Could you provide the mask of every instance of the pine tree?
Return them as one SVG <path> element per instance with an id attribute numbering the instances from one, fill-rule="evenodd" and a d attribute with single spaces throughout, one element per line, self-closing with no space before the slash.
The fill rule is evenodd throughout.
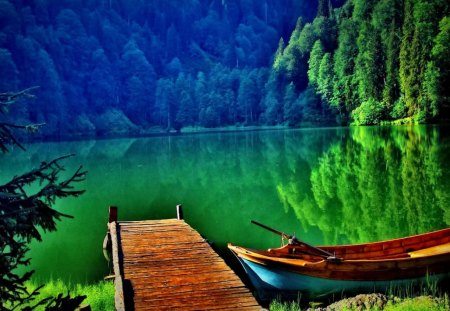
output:
<path id="1" fill-rule="evenodd" d="M 319 71 L 320 63 L 323 57 L 324 53 L 324 49 L 322 44 L 320 40 L 317 40 L 314 44 L 310 54 L 309 63 L 308 75 L 309 83 L 312 86 L 317 87 L 317 83 Z"/>
<path id="2" fill-rule="evenodd" d="M 295 108 L 295 103 L 297 99 L 297 95 L 296 93 L 294 84 L 292 82 L 286 86 L 285 92 L 283 100 L 284 106 L 283 105 L 284 117 L 284 121 L 290 126 L 298 126 L 299 124 L 299 119 L 297 116 L 300 111 L 299 112 L 296 106 Z"/>
<path id="3" fill-rule="evenodd" d="M 414 106 L 415 97 L 417 90 L 416 82 L 414 77 L 415 73 L 413 54 L 412 42 L 415 35 L 414 29 L 413 4 L 413 0 L 404 0 L 404 14 L 402 30 L 402 40 L 400 48 L 400 81 L 401 91 L 404 97 L 404 102 L 405 106 L 408 111 L 408 115 L 411 116 L 414 112 L 415 107 Z M 415 44 L 417 45 L 417 36 Z"/>
<path id="4" fill-rule="evenodd" d="M 274 57 L 273 68 L 275 71 L 279 72 L 285 69 L 285 64 L 283 56 L 284 46 L 284 42 L 283 38 L 280 38 L 276 52 Z"/>
<path id="5" fill-rule="evenodd" d="M 333 85 L 333 97 L 331 101 L 331 105 L 340 111 L 347 112 L 351 111 L 357 107 L 358 103 L 356 98 L 357 94 L 353 77 L 355 65 L 355 55 L 357 54 L 356 35 L 355 29 L 356 25 L 351 19 L 343 19 L 339 26 L 338 47 L 334 55 L 334 67 L 335 79 Z"/>
<path id="6" fill-rule="evenodd" d="M 448 118 L 450 115 L 450 88 L 447 86 L 450 85 L 450 44 L 449 46 L 450 38 L 450 16 L 446 16 L 439 22 L 439 32 L 434 40 L 434 45 L 432 49 L 432 61 L 428 64 L 427 77 L 429 88 L 429 94 L 431 102 L 432 112 L 432 116 L 434 117 L 439 115 L 444 118 Z"/>
<path id="7" fill-rule="evenodd" d="M 317 80 L 317 88 L 318 92 L 321 96 L 322 100 L 329 103 L 331 101 L 333 93 L 333 61 L 330 53 L 325 53 L 320 62 Z"/>
<path id="8" fill-rule="evenodd" d="M 65 170 L 60 162 L 74 155 L 66 155 L 47 162 L 42 162 L 39 167 L 14 177 L 5 184 L 0 185 L 0 286 L 1 308 L 7 310 L 15 310 L 26 304 L 36 306 L 46 306 L 47 310 L 75 310 L 87 296 L 78 296 L 73 298 L 61 294 L 57 297 L 44 299 L 40 301 L 34 301 L 42 286 L 31 292 L 28 291 L 25 282 L 29 281 L 34 271 L 29 271 L 22 274 L 16 269 L 30 264 L 30 259 L 26 257 L 29 249 L 28 245 L 33 240 L 41 241 L 41 231 L 56 231 L 56 221 L 69 216 L 53 208 L 55 201 L 60 198 L 80 196 L 85 191 L 73 189 L 75 184 L 84 180 L 87 172 L 83 170 L 81 166 L 70 176 L 66 179 L 61 180 L 61 172 Z M 12 144 L 24 149 L 16 137 L 14 130 L 20 129 L 33 132 L 38 130 L 43 124 L 27 125 L 19 125 L 9 122 L 0 121 L 0 151 L 3 153 L 8 151 L 8 146 Z M 0 113 L 6 113 L 9 106 L 15 104 L 22 98 L 31 98 L 35 97 L 30 93 L 35 87 L 16 92 L 0 93 Z M 27 310 L 31 307 L 26 307 L 22 310 Z"/>
<path id="9" fill-rule="evenodd" d="M 328 1 L 326 0 L 318 0 L 318 6 L 317 13 L 316 17 L 324 16 L 324 17 L 328 16 Z"/>
<path id="10" fill-rule="evenodd" d="M 355 81 L 357 81 L 358 87 L 358 96 L 361 103 L 371 98 L 378 100 L 380 97 L 380 91 L 384 69 L 382 59 L 382 52 L 380 46 L 378 37 L 371 24 L 367 22 L 362 22 L 357 40 L 358 53 L 355 62 Z"/>

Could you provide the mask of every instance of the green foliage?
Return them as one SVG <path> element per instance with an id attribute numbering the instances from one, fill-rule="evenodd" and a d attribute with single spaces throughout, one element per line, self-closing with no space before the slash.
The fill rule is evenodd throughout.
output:
<path id="1" fill-rule="evenodd" d="M 39 290 L 39 294 L 36 298 L 40 300 L 49 297 L 53 297 L 61 293 L 66 293 L 75 296 L 83 295 L 87 297 L 83 302 L 83 304 L 89 304 L 92 310 L 115 310 L 114 301 L 114 291 L 115 293 L 114 283 L 104 281 L 94 284 L 67 284 L 60 280 L 50 280 Z M 31 291 L 37 288 L 39 282 L 33 281 L 26 282 L 27 291 Z M 35 310 L 44 310 L 44 307 L 39 307 Z"/>
<path id="2" fill-rule="evenodd" d="M 450 16 L 445 16 L 439 23 L 439 32 L 435 38 L 432 53 L 432 62 L 428 64 L 427 71 L 425 75 L 427 84 L 426 84 L 430 99 L 433 116 L 438 115 L 441 109 L 442 111 L 442 115 L 446 117 L 449 115 L 450 101 L 450 89 L 448 86 L 450 83 L 450 44 L 449 46 L 450 38 Z"/>
<path id="3" fill-rule="evenodd" d="M 6 49 L 0 48 L 0 71 L 3 73 L 1 74 L 9 77 L 9 79 L 5 80 L 4 79 L 0 80 L 0 90 L 13 90 L 17 89 L 18 79 L 18 71 L 16 66 L 13 60 L 10 52 Z"/>
<path id="4" fill-rule="evenodd" d="M 300 122 L 301 110 L 299 107 L 296 107 L 297 96 L 295 91 L 295 87 L 292 82 L 286 87 L 285 94 L 283 99 L 284 105 L 284 118 L 288 125 L 293 126 L 298 126 Z"/>
<path id="5" fill-rule="evenodd" d="M 293 209 L 305 233 L 319 229 L 323 236 L 322 244 L 358 243 L 365 241 L 373 241 L 402 236 L 433 230 L 431 223 L 445 228 L 447 220 L 441 218 L 446 214 L 448 200 L 444 185 L 433 188 L 445 179 L 446 173 L 438 168 L 443 154 L 439 155 L 438 132 L 424 127 L 355 127 L 351 129 L 350 139 L 342 141 L 342 133 L 337 133 L 335 142 L 327 148 L 327 152 L 320 156 L 312 155 L 308 165 L 300 161 L 290 161 L 292 176 L 276 185 L 283 204 Z M 384 178 L 376 178 L 382 170 Z M 425 202 L 432 202 L 432 208 Z M 385 211 L 380 215 L 379 210 Z"/>
<path id="6" fill-rule="evenodd" d="M 353 77 L 355 65 L 355 55 L 357 54 L 356 39 L 356 32 L 354 31 L 356 24 L 350 19 L 344 19 L 339 23 L 338 46 L 334 54 L 334 69 L 336 78 L 333 87 L 333 97 L 331 102 L 332 106 L 340 110 L 350 111 L 357 107 L 356 96 L 356 88 Z"/>
<path id="7" fill-rule="evenodd" d="M 373 26 L 368 22 L 362 22 L 359 28 L 359 35 L 357 39 L 358 54 L 355 60 L 355 73 L 354 78 L 358 86 L 358 98 L 361 103 L 371 98 L 378 99 L 380 98 L 380 89 L 382 85 L 383 73 L 384 69 L 382 60 L 380 57 L 382 53 L 379 40 Z"/>
<path id="8" fill-rule="evenodd" d="M 383 108 L 381 103 L 372 98 L 364 102 L 358 107 L 352 111 L 352 117 L 355 125 L 375 125 L 380 123 L 382 115 Z"/>
<path id="9" fill-rule="evenodd" d="M 319 72 L 320 63 L 323 57 L 324 53 L 324 49 L 322 44 L 320 40 L 317 40 L 314 44 L 312 49 L 308 63 L 309 63 L 308 76 L 309 81 L 310 85 L 316 87 L 318 78 Z"/>
<path id="10" fill-rule="evenodd" d="M 269 307 L 269 310 L 272 311 L 301 311 L 301 309 L 298 303 L 292 302 L 284 302 L 276 300 L 275 300 L 273 301 L 272 301 Z"/>
<path id="11" fill-rule="evenodd" d="M 317 92 L 321 95 L 323 102 L 327 103 L 331 101 L 333 93 L 333 80 L 334 76 L 333 69 L 333 63 L 330 52 L 323 55 L 323 56 L 320 62 L 317 80 Z"/>
<path id="12" fill-rule="evenodd" d="M 326 16 L 328 13 L 328 7 L 327 9 L 328 4 L 326 0 L 319 0 L 318 2 L 317 17 L 322 16 Z"/>
<path id="13" fill-rule="evenodd" d="M 257 124 L 264 119 L 260 102 L 266 95 L 264 86 L 268 79 L 269 66 L 279 39 L 280 46 L 275 57 L 275 68 L 282 71 L 289 65 L 294 75 L 306 86 L 307 57 L 298 62 L 293 58 L 285 64 L 283 38 L 297 24 L 298 41 L 304 25 L 301 19 L 312 20 L 316 8 L 307 0 L 288 0 L 281 2 L 191 0 L 178 3 L 173 1 L 100 1 L 97 6 L 94 1 L 79 2 L 73 1 L 58 1 L 19 2 L 11 0 L 0 0 L 0 92 L 12 91 L 32 85 L 45 85 L 34 104 L 27 104 L 11 112 L 17 119 L 48 124 L 41 136 L 93 135 L 109 132 L 106 126 L 115 127 L 113 120 L 106 118 L 113 110 L 119 119 L 131 121 L 131 129 L 143 135 L 150 128 L 179 130 L 184 126 L 223 126 L 249 124 Z M 207 83 L 206 88 L 198 94 L 200 101 L 196 100 L 197 78 L 200 71 L 204 75 L 198 83 Z M 257 90 L 259 96 L 244 96 L 238 92 L 241 86 L 249 92 L 249 84 Z M 178 88 L 172 92 L 166 86 L 177 85 L 180 79 L 186 81 L 183 91 Z M 254 72 L 249 82 L 246 74 Z M 276 118 L 278 124 L 284 121 Z"/>
<path id="14" fill-rule="evenodd" d="M 283 53 L 285 46 L 283 38 L 280 38 L 277 50 L 276 50 L 274 58 L 273 67 L 274 70 L 279 72 L 279 71 L 283 70 L 286 66 L 284 62 Z"/>
<path id="15" fill-rule="evenodd" d="M 309 83 L 321 97 L 323 103 L 327 104 L 339 113 L 342 120 L 351 119 L 356 124 L 376 124 L 394 119 L 410 120 L 420 123 L 439 118 L 448 119 L 450 111 L 448 84 L 450 83 L 450 49 L 448 43 L 450 38 L 449 5 L 441 0 L 372 0 L 368 1 L 354 0 L 348 2 L 334 14 L 327 16 L 323 13 L 323 2 L 319 2 L 319 13 L 313 22 L 295 30 L 283 54 L 278 53 L 277 64 L 285 63 L 287 81 L 292 81 L 299 92 L 307 87 L 302 81 L 306 58 L 308 63 L 308 75 Z"/>
<path id="16" fill-rule="evenodd" d="M 403 101 L 403 97 L 401 97 L 395 102 L 393 108 L 391 112 L 391 118 L 396 119 L 401 119 L 406 117 L 407 115 L 406 107 L 405 106 Z"/>
<path id="17" fill-rule="evenodd" d="M 374 311 L 378 311 L 382 310 L 387 311 L 443 311 L 449 310 L 450 306 L 448 296 L 446 295 L 438 297 L 428 296 L 419 296 L 415 297 L 409 294 L 407 297 L 402 299 L 394 296 L 389 298 L 386 305 L 381 309 L 376 305 L 366 309 L 364 306 L 364 310 Z M 269 310 L 272 311 L 300 311 L 302 310 L 298 303 L 292 302 L 284 302 L 275 300 L 270 303 Z M 361 310 L 361 306 L 355 306 L 354 307 L 340 306 L 336 310 L 351 311 Z M 314 308 L 314 303 L 310 303 L 312 308 Z"/>
<path id="18" fill-rule="evenodd" d="M 429 296 L 419 296 L 421 297 L 410 298 L 402 300 L 396 303 L 395 301 L 390 300 L 387 305 L 383 310 L 388 311 L 444 311 L 450 309 L 450 305 L 447 296 L 440 298 L 436 298 Z"/>
<path id="19" fill-rule="evenodd" d="M 41 241 L 42 231 L 49 232 L 56 230 L 56 222 L 65 217 L 72 217 L 57 210 L 53 207 L 57 199 L 80 196 L 85 190 L 74 190 L 74 184 L 84 180 L 87 172 L 82 170 L 81 166 L 70 176 L 65 179 L 61 178 L 61 172 L 65 170 L 60 161 L 74 155 L 66 155 L 47 162 L 42 162 L 39 167 L 20 175 L 16 175 L 4 184 L 0 185 L 0 285 L 1 309 L 12 310 L 22 308 L 24 304 L 30 304 L 33 308 L 37 306 L 44 306 L 48 310 L 75 310 L 86 296 L 71 297 L 60 294 L 56 296 L 37 301 L 35 301 L 41 287 L 28 291 L 25 285 L 35 271 L 19 272 L 18 268 L 29 265 L 31 259 L 26 257 L 29 250 L 28 245 L 33 240 Z M 0 150 L 3 154 L 8 151 L 7 145 L 15 145 L 24 149 L 10 129 L 24 129 L 30 131 L 36 131 L 41 125 L 18 125 L 10 122 L 0 121 Z M 38 88 L 34 87 L 19 92 L 5 93 L 0 93 L 0 112 L 4 113 L 22 97 L 34 98 L 30 91 Z"/>
<path id="20" fill-rule="evenodd" d="M 35 5 L 4 0 L 0 4 L 0 66 L 4 74 L 0 79 L 0 87 L 14 89 L 23 85 L 47 85 L 46 90 L 40 94 L 37 105 L 26 105 L 12 114 L 17 117 L 35 122 L 48 122 L 48 136 L 55 130 L 66 134 L 85 130 L 91 134 L 102 133 L 103 115 L 112 109 L 133 123 L 135 130 L 156 126 L 169 130 L 179 130 L 184 126 L 213 126 L 279 124 L 286 122 L 283 99 L 286 87 L 293 83 L 297 97 L 309 87 L 314 87 L 324 106 L 331 107 L 326 114 L 338 113 L 341 120 L 351 120 L 352 111 L 371 99 L 381 103 L 381 116 L 376 119 L 389 121 L 406 111 L 406 118 L 425 121 L 445 119 L 450 116 L 450 90 L 446 87 L 450 82 L 449 21 L 450 7 L 446 0 L 347 0 L 342 8 L 333 9 L 333 5 L 344 1 L 318 1 L 316 18 L 312 18 L 316 7 L 306 0 L 298 1 L 272 2 L 191 0 L 181 4 L 157 2 L 105 2 L 98 6 L 42 1 Z M 290 109 L 296 118 L 303 113 Z M 287 42 L 286 29 L 293 29 Z M 322 63 L 327 52 L 330 63 Z M 269 60 L 273 59 L 272 68 L 268 68 Z M 323 115 L 322 120 L 330 119 L 330 115 Z M 403 109 L 393 108 L 402 103 Z M 319 71 L 323 75 L 319 84 Z"/>

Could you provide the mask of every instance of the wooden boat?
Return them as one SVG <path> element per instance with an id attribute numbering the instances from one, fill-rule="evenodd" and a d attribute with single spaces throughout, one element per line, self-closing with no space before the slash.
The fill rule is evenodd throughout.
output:
<path id="1" fill-rule="evenodd" d="M 335 246 L 325 246 L 315 247 L 300 241 L 296 238 L 254 222 L 290 240 L 289 244 L 279 248 L 264 250 L 257 250 L 228 244 L 228 248 L 235 254 L 243 266 L 256 290 L 262 295 L 279 292 L 287 293 L 300 291 L 303 295 L 316 297 L 333 293 L 341 293 L 345 291 L 370 291 L 387 289 L 417 281 L 429 280 L 431 276 L 441 277 L 446 276 L 450 271 L 450 228 L 428 233 L 403 238 L 371 243 Z"/>

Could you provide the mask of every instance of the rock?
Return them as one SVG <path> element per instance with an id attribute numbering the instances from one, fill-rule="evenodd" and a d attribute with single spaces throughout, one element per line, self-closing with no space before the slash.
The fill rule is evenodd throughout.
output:
<path id="1" fill-rule="evenodd" d="M 308 311 L 338 311 L 351 309 L 352 310 L 369 310 L 375 307 L 381 311 L 387 303 L 388 299 L 385 295 L 377 293 L 371 294 L 361 294 L 354 297 L 350 298 L 343 299 L 332 304 L 326 307 L 316 308 L 315 309 L 309 308 Z"/>

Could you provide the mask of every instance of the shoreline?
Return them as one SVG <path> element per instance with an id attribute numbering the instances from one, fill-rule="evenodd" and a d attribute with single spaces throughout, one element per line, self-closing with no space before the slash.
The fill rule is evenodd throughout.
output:
<path id="1" fill-rule="evenodd" d="M 67 134 L 57 135 L 45 135 L 21 133 L 16 135 L 21 143 L 28 143 L 26 144 L 45 142 L 64 142 L 79 141 L 98 140 L 121 139 L 136 138 L 159 137 L 174 137 L 205 134 L 224 133 L 253 132 L 260 131 L 282 130 L 297 129 L 306 129 L 310 127 L 294 128 L 283 126 L 231 126 L 229 127 L 208 128 L 198 127 L 181 129 L 180 131 L 165 131 L 161 129 L 150 129 L 136 132 L 132 131 L 126 132 L 118 132 L 98 135 L 82 134 L 71 135 Z"/>
<path id="2" fill-rule="evenodd" d="M 112 131 L 104 134 L 95 134 L 79 133 L 71 135 L 66 133 L 54 135 L 49 135 L 37 133 L 15 133 L 20 142 L 27 144 L 46 142 L 67 142 L 78 141 L 101 140 L 118 139 L 137 138 L 160 137 L 175 137 L 205 134 L 228 133 L 248 132 L 269 131 L 296 130 L 348 129 L 362 127 L 367 127 L 354 125 L 342 126 L 337 125 L 333 126 L 312 126 L 290 127 L 286 125 L 279 125 L 269 126 L 265 125 L 259 126 L 254 126 L 231 126 L 211 128 L 199 127 L 186 127 L 178 131 L 172 130 L 168 131 L 161 128 L 151 128 L 144 130 L 116 132 Z M 422 126 L 450 126 L 450 123 L 411 124 L 384 124 L 376 125 L 373 127 L 399 127 Z"/>

